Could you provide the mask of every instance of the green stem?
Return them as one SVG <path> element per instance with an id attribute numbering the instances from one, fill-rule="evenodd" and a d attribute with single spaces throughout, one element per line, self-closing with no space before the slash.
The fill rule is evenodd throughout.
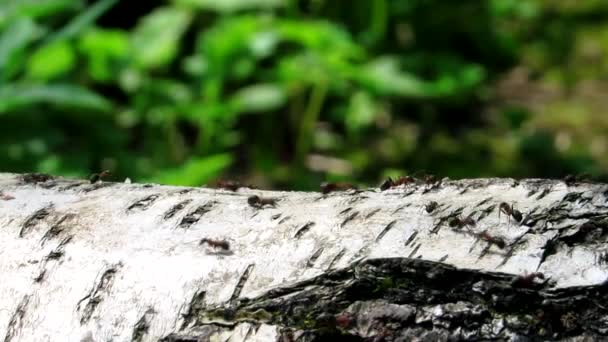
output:
<path id="1" fill-rule="evenodd" d="M 306 156 L 310 149 L 314 127 L 320 115 L 323 103 L 327 94 L 328 86 L 326 81 L 323 81 L 316 84 L 316 86 L 312 89 L 312 93 L 302 119 L 301 126 L 296 146 L 296 161 L 298 165 L 303 165 Z"/>

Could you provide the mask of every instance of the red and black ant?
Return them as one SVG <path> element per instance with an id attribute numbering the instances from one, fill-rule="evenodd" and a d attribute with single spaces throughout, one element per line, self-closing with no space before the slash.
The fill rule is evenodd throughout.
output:
<path id="1" fill-rule="evenodd" d="M 506 245 L 504 239 L 497 237 L 492 236 L 486 231 L 484 231 L 480 233 L 479 232 L 478 237 L 487 242 L 491 245 L 493 244 L 497 246 L 498 248 L 503 249 Z"/>
<path id="2" fill-rule="evenodd" d="M 220 249 L 226 251 L 230 250 L 230 243 L 224 240 L 217 240 L 206 238 L 204 238 L 200 240 L 199 245 L 205 244 L 205 243 L 209 246 L 216 249 Z"/>
<path id="3" fill-rule="evenodd" d="M 393 187 L 410 184 L 412 183 L 416 183 L 416 179 L 414 177 L 410 176 L 401 176 L 395 180 L 394 180 L 390 177 L 385 180 L 380 186 L 381 191 L 387 190 Z"/>
<path id="4" fill-rule="evenodd" d="M 89 178 L 91 184 L 93 184 L 99 181 L 102 181 L 103 178 L 108 176 L 111 174 L 109 170 L 105 170 L 98 173 L 93 173 Z"/>
<path id="5" fill-rule="evenodd" d="M 462 228 L 466 226 L 475 227 L 476 223 L 471 214 L 465 218 L 460 217 L 460 216 L 452 218 L 449 222 L 449 226 L 453 228 L 455 227 Z"/>
<path id="6" fill-rule="evenodd" d="M 327 194 L 336 191 L 344 191 L 353 189 L 357 190 L 357 187 L 350 183 L 342 182 L 336 182 L 332 183 L 322 183 L 320 187 L 323 194 Z"/>
<path id="7" fill-rule="evenodd" d="M 273 198 L 265 198 L 255 195 L 248 197 L 248 204 L 251 206 L 259 209 L 264 207 L 265 206 L 270 206 L 274 207 L 276 205 L 277 199 Z"/>
<path id="8" fill-rule="evenodd" d="M 241 183 L 237 181 L 228 180 L 224 180 L 220 179 L 221 180 L 216 181 L 215 186 L 218 188 L 225 189 L 231 191 L 236 191 L 240 188 L 242 187 Z"/>
<path id="9" fill-rule="evenodd" d="M 425 205 L 425 211 L 430 214 L 431 213 L 440 205 L 435 201 L 432 201 Z"/>
<path id="10" fill-rule="evenodd" d="M 501 212 L 506 214 L 509 218 L 510 220 L 510 217 L 513 217 L 517 223 L 521 222 L 522 218 L 522 213 L 516 209 L 514 209 L 513 205 L 510 205 L 504 202 L 501 202 L 499 206 L 499 220 L 500 218 L 500 214 Z"/>

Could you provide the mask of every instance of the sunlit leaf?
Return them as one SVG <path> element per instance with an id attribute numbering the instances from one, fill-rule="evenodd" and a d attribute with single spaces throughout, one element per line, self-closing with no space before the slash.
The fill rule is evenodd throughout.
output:
<path id="1" fill-rule="evenodd" d="M 104 98 L 84 88 L 75 85 L 59 84 L 40 85 L 26 84 L 14 84 L 0 87 L 0 114 L 7 113 L 18 109 L 22 109 L 29 106 L 41 104 L 51 104 L 60 106 L 73 107 L 90 110 L 103 111 L 107 111 L 111 108 L 111 104 Z"/>
<path id="2" fill-rule="evenodd" d="M 403 71 L 399 66 L 397 59 L 390 57 L 380 57 L 364 66 L 355 76 L 359 81 L 373 90 L 381 94 L 411 97 L 427 97 L 433 95 L 431 86 L 422 80 L 410 73 Z"/>
<path id="3" fill-rule="evenodd" d="M 230 154 L 217 154 L 202 158 L 193 158 L 178 168 L 169 169 L 159 172 L 156 176 L 149 179 L 149 181 L 157 183 L 190 186 L 201 186 L 222 173 L 222 171 L 231 165 L 233 159 Z"/>
<path id="4" fill-rule="evenodd" d="M 132 50 L 134 59 L 137 65 L 142 68 L 154 68 L 166 65 L 172 61 L 177 51 L 179 40 L 191 20 L 191 13 L 177 8 L 166 7 L 162 7 L 153 11 L 141 20 L 135 30 L 132 37 Z"/>
<path id="5" fill-rule="evenodd" d="M 47 38 L 47 41 L 57 40 L 71 38 L 92 25 L 95 21 L 115 4 L 119 0 L 99 0 L 89 7 L 84 11 L 76 16 L 63 28 Z"/>
<path id="6" fill-rule="evenodd" d="M 113 72 L 112 67 L 112 62 L 127 57 L 129 50 L 129 43 L 127 33 L 123 31 L 119 30 L 91 29 L 81 36 L 79 43 L 79 50 L 87 56 L 89 72 L 93 79 L 101 81 L 109 80 L 116 76 Z"/>
<path id="7" fill-rule="evenodd" d="M 378 111 L 377 107 L 369 93 L 360 91 L 353 94 L 350 99 L 348 110 L 345 122 L 350 131 L 355 131 L 370 125 L 373 121 Z"/>
<path id="8" fill-rule="evenodd" d="M 189 6 L 207 10 L 217 11 L 218 12 L 232 12 L 241 10 L 260 9 L 268 9 L 281 7 L 286 4 L 287 0 L 220 0 L 222 1 L 214 0 L 175 0 L 176 3 L 183 6 Z"/>
<path id="9" fill-rule="evenodd" d="M 32 54 L 28 60 L 27 71 L 28 77 L 39 80 L 47 80 L 66 73 L 70 71 L 74 65 L 75 60 L 75 56 L 72 46 L 66 41 L 56 41 L 42 47 Z"/>
<path id="10" fill-rule="evenodd" d="M 257 84 L 242 88 L 233 95 L 232 102 L 238 112 L 264 112 L 276 109 L 284 105 L 286 101 L 286 95 L 284 89 L 274 84 Z"/>
<path id="11" fill-rule="evenodd" d="M 40 31 L 32 20 L 27 18 L 21 18 L 10 25 L 0 36 L 0 79 L 6 79 L 21 68 L 23 64 L 23 56 L 25 53 L 25 49 L 30 42 L 37 38 L 40 33 Z"/>
<path id="12" fill-rule="evenodd" d="M 0 1 L 0 30 L 7 22 L 20 17 L 35 18 L 44 17 L 56 14 L 66 10 L 76 8 L 80 3 L 80 1 L 68 0 L 18 0 L 8 1 Z"/>

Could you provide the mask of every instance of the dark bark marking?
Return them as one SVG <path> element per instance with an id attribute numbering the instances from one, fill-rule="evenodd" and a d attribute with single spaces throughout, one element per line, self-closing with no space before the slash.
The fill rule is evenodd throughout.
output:
<path id="1" fill-rule="evenodd" d="M 474 206 L 476 208 L 481 206 L 487 203 L 488 202 L 493 198 L 491 197 L 487 197 L 489 198 L 486 198 Z"/>
<path id="2" fill-rule="evenodd" d="M 54 250 L 50 252 L 47 256 L 47 260 L 57 260 L 64 256 L 64 249 L 66 245 L 70 242 L 73 236 L 70 235 L 63 239 Z"/>
<path id="3" fill-rule="evenodd" d="M 553 187 L 545 187 L 543 190 L 536 198 L 538 200 L 543 198 L 551 192 L 552 188 Z"/>
<path id="4" fill-rule="evenodd" d="M 188 204 L 192 202 L 191 198 L 186 200 L 182 201 L 167 210 L 163 216 L 163 220 L 167 220 L 171 218 L 177 213 L 184 209 Z"/>
<path id="5" fill-rule="evenodd" d="M 349 207 L 339 212 L 338 215 L 342 215 L 347 213 L 352 210 L 352 207 Z"/>
<path id="6" fill-rule="evenodd" d="M 240 295 L 244 286 L 253 270 L 254 266 L 254 264 L 249 264 L 241 276 L 231 296 L 230 301 L 232 302 L 236 300 Z"/>
<path id="7" fill-rule="evenodd" d="M 39 283 L 43 281 L 45 277 L 46 273 L 46 269 L 42 269 L 38 275 L 34 278 L 34 282 L 37 283 Z"/>
<path id="8" fill-rule="evenodd" d="M 117 183 L 107 182 L 99 182 L 86 187 L 82 190 L 83 193 L 87 193 L 98 190 L 104 188 L 112 186 L 113 185 Z"/>
<path id="9" fill-rule="evenodd" d="M 40 173 L 27 173 L 29 174 L 24 174 L 20 176 L 20 181 L 25 184 L 34 184 L 46 182 L 46 181 L 54 179 L 54 177 L 48 174 Z"/>
<path id="10" fill-rule="evenodd" d="M 281 217 L 282 213 L 277 213 L 279 214 L 275 214 L 271 216 L 271 220 L 275 220 Z"/>
<path id="11" fill-rule="evenodd" d="M 380 211 L 381 209 L 382 208 L 379 208 L 375 209 L 368 213 L 365 217 L 365 219 L 369 219 L 370 218 Z"/>
<path id="12" fill-rule="evenodd" d="M 38 210 L 28 217 L 23 224 L 21 229 L 19 233 L 20 238 L 24 237 L 29 231 L 41 221 L 50 215 L 52 211 L 53 205 L 49 205 Z"/>
<path id="13" fill-rule="evenodd" d="M 14 312 L 8 324 L 6 334 L 4 338 L 4 342 L 10 342 L 21 328 L 23 324 L 23 318 L 26 312 L 26 308 L 29 303 L 30 297 L 29 295 L 25 295 L 20 302 Z"/>
<path id="14" fill-rule="evenodd" d="M 48 240 L 53 239 L 60 235 L 66 228 L 64 224 L 63 224 L 66 220 L 70 220 L 77 216 L 74 214 L 69 213 L 64 215 L 50 228 L 47 231 L 43 236 L 40 241 L 41 246 L 45 246 L 44 245 Z"/>
<path id="15" fill-rule="evenodd" d="M 60 191 L 66 191 L 71 190 L 80 186 L 88 183 L 82 182 L 76 182 L 71 184 L 70 184 L 60 189 Z"/>
<path id="16" fill-rule="evenodd" d="M 418 231 L 414 231 L 406 241 L 405 244 L 406 247 L 413 241 L 418 234 Z"/>
<path id="17" fill-rule="evenodd" d="M 135 209 L 140 210 L 145 210 L 149 208 L 160 196 L 159 194 L 153 194 L 136 201 L 127 208 L 127 212 L 135 210 Z"/>
<path id="18" fill-rule="evenodd" d="M 184 320 L 180 328 L 181 331 L 188 326 L 191 322 L 197 320 L 201 312 L 205 311 L 206 309 L 204 302 L 206 295 L 206 291 L 201 291 L 194 294 L 188 305 L 188 309 L 182 316 Z M 172 341 L 179 341 L 177 340 L 169 340 Z"/>
<path id="19" fill-rule="evenodd" d="M 449 255 L 447 254 L 446 254 L 440 258 L 438 262 L 442 262 L 441 263 L 445 261 L 445 259 L 446 261 Z"/>
<path id="20" fill-rule="evenodd" d="M 320 247 L 313 253 L 307 262 L 307 267 L 312 267 L 316 261 L 320 256 L 322 253 L 324 249 L 323 247 Z"/>
<path id="21" fill-rule="evenodd" d="M 408 256 L 408 258 L 412 258 L 417 252 L 421 246 L 421 243 L 419 243 L 410 253 Z"/>
<path id="22" fill-rule="evenodd" d="M 492 212 L 493 212 L 496 206 L 495 204 L 493 205 L 491 205 L 484 209 L 482 211 L 479 216 L 478 215 L 477 221 L 479 221 L 486 217 Z"/>
<path id="23" fill-rule="evenodd" d="M 353 204 L 355 203 L 363 200 L 369 198 L 368 196 L 362 196 L 364 195 L 359 196 L 353 195 L 348 201 L 349 204 Z"/>
<path id="24" fill-rule="evenodd" d="M 281 219 L 278 223 L 279 224 L 281 224 L 285 222 L 291 218 L 291 216 L 285 216 L 285 217 Z"/>
<path id="25" fill-rule="evenodd" d="M 387 225 L 380 233 L 376 238 L 375 242 L 379 242 L 390 229 L 396 224 L 397 220 L 394 220 L 387 224 Z"/>
<path id="26" fill-rule="evenodd" d="M 332 260 L 327 268 L 327 269 L 331 269 L 335 263 L 339 261 L 344 255 L 346 251 L 345 249 L 341 249 L 338 254 L 336 254 Z"/>
<path id="27" fill-rule="evenodd" d="M 180 228 L 188 228 L 199 221 L 202 217 L 205 214 L 211 210 L 215 203 L 212 201 L 196 208 L 195 210 L 183 217 L 179 225 Z"/>
<path id="28" fill-rule="evenodd" d="M 347 217 L 344 220 L 341 224 L 340 226 L 341 228 L 345 226 L 346 224 L 354 219 L 358 216 L 359 212 L 354 212 Z"/>
<path id="29" fill-rule="evenodd" d="M 108 293 L 113 283 L 116 274 L 121 266 L 121 264 L 117 264 L 105 270 L 97 283 L 86 296 L 79 301 L 77 305 L 77 310 L 80 311 L 80 304 L 86 300 L 88 301 L 82 311 L 80 322 L 82 325 L 88 322 L 96 308 Z"/>
<path id="30" fill-rule="evenodd" d="M 311 221 L 309 221 L 296 231 L 294 238 L 297 239 L 299 238 L 305 233 L 312 227 L 316 224 L 315 223 Z"/>
<path id="31" fill-rule="evenodd" d="M 148 309 L 140 318 L 134 326 L 131 339 L 131 342 L 139 342 L 143 341 L 145 335 L 147 334 L 150 327 L 149 320 L 150 315 L 156 312 L 152 309 Z"/>
<path id="32" fill-rule="evenodd" d="M 395 209 L 392 213 L 393 215 L 400 211 L 408 206 L 409 205 L 403 205 Z"/>

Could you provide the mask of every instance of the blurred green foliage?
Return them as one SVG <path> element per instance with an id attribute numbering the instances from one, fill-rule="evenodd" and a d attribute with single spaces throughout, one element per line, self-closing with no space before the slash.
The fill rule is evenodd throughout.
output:
<path id="1" fill-rule="evenodd" d="M 422 171 L 455 178 L 484 176 L 557 177 L 582 171 L 604 178 L 608 164 L 608 117 L 604 112 L 608 80 L 608 3 L 604 1 L 462 0 L 372 0 L 368 1 L 316 0 L 186 0 L 135 2 L 111 0 L 7 0 L 0 3 L 0 171 L 39 172 L 80 177 L 104 169 L 112 170 L 115 178 L 198 186 L 220 177 L 237 178 L 263 187 L 313 189 L 323 180 L 343 179 L 374 184 L 385 176 Z"/>

